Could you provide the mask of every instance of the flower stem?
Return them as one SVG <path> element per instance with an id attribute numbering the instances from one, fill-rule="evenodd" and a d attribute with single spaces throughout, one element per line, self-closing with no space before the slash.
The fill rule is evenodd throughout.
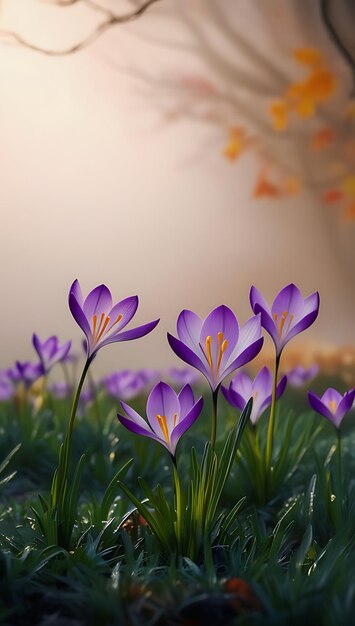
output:
<path id="1" fill-rule="evenodd" d="M 57 487 L 54 496 L 54 500 L 53 505 L 58 504 L 62 499 L 67 479 L 71 444 L 72 433 L 77 410 L 81 392 L 89 367 L 91 363 L 92 357 L 89 357 L 86 361 L 75 393 L 69 419 L 68 428 L 63 446 L 62 455 L 62 462 L 58 464 Z"/>
<path id="2" fill-rule="evenodd" d="M 217 426 L 217 406 L 218 394 L 220 386 L 219 384 L 216 389 L 212 391 L 212 419 L 211 440 L 211 445 L 213 451 L 215 447 L 216 438 Z"/>
<path id="3" fill-rule="evenodd" d="M 276 397 L 277 384 L 278 374 L 280 359 L 280 355 L 276 356 L 274 375 L 273 385 L 272 392 L 272 399 L 268 426 L 266 448 L 265 458 L 266 470 L 268 471 L 270 468 L 272 459 L 273 441 L 273 436 L 275 419 Z"/>
<path id="4" fill-rule="evenodd" d="M 343 488 L 344 480 L 343 473 L 342 452 L 342 445 L 340 427 L 337 430 L 337 445 L 338 465 L 339 477 L 341 492 L 341 500 L 343 497 Z"/>
<path id="5" fill-rule="evenodd" d="M 172 457 L 174 473 L 174 481 L 176 504 L 176 533 L 178 550 L 181 552 L 182 550 L 181 542 L 182 512 L 182 501 L 181 486 L 175 457 Z"/>

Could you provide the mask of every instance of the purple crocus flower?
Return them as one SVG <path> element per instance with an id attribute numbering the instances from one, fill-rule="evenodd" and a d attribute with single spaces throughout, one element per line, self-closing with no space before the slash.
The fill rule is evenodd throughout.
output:
<path id="1" fill-rule="evenodd" d="M 32 340 L 34 348 L 36 350 L 42 364 L 44 372 L 48 373 L 55 363 L 62 361 L 69 353 L 71 345 L 71 341 L 68 341 L 61 345 L 59 345 L 59 341 L 56 336 L 52 336 L 43 342 L 40 341 L 39 337 L 35 334 L 33 334 Z"/>
<path id="2" fill-rule="evenodd" d="M 308 393 L 308 398 L 310 406 L 317 412 L 329 420 L 338 430 L 344 417 L 351 410 L 355 397 L 355 389 L 350 390 L 343 395 L 333 388 L 328 388 L 320 398 L 310 390 Z"/>
<path id="3" fill-rule="evenodd" d="M 109 394 L 114 397 L 121 400 L 129 400 L 135 397 L 143 390 L 146 385 L 146 378 L 138 372 L 135 372 L 131 370 L 121 370 L 123 371 L 114 372 L 105 378 L 103 382 L 106 389 Z"/>
<path id="4" fill-rule="evenodd" d="M 44 371 L 42 363 L 33 363 L 28 361 L 26 362 L 21 362 L 17 361 L 16 364 L 20 377 L 20 378 L 24 383 L 26 387 L 30 386 L 40 377 L 44 375 Z"/>
<path id="5" fill-rule="evenodd" d="M 319 367 L 316 363 L 310 367 L 306 368 L 302 366 L 298 366 L 287 372 L 287 380 L 290 385 L 297 388 L 302 387 L 316 377 L 319 371 Z"/>
<path id="6" fill-rule="evenodd" d="M 185 385 L 178 395 L 167 383 L 159 382 L 153 389 L 148 398 L 146 409 L 149 424 L 140 415 L 124 402 L 120 403 L 127 416 L 118 414 L 119 421 L 129 430 L 135 433 L 151 438 L 160 443 L 175 457 L 176 447 L 181 437 L 192 425 L 197 419 L 201 412 L 203 405 L 203 401 L 202 396 L 195 402 L 192 390 L 189 385 Z"/>
<path id="7" fill-rule="evenodd" d="M 174 367 L 167 370 L 167 374 L 173 383 L 179 386 L 186 384 L 191 384 L 189 385 L 195 384 L 198 380 L 198 374 L 194 371 L 189 368 L 178 368 Z"/>
<path id="8" fill-rule="evenodd" d="M 316 292 L 304 299 L 296 285 L 290 284 L 282 289 L 275 298 L 271 307 L 266 302 L 260 292 L 252 285 L 250 295 L 250 300 L 253 311 L 257 314 L 261 313 L 261 324 L 270 335 L 275 344 L 277 356 L 279 357 L 285 345 L 295 336 L 306 329 L 314 322 L 318 315 L 319 309 L 319 293 Z"/>
<path id="9" fill-rule="evenodd" d="M 250 419 L 253 424 L 256 424 L 259 419 L 266 409 L 271 405 L 272 395 L 273 379 L 272 375 L 267 367 L 263 367 L 253 381 L 245 372 L 238 372 L 231 381 L 228 389 L 222 386 L 223 393 L 229 403 L 233 406 L 242 411 L 245 407 L 250 398 L 253 398 L 253 404 Z M 287 381 L 287 377 L 283 376 L 276 388 L 276 396 L 277 400 L 281 396 L 285 389 Z"/>
<path id="10" fill-rule="evenodd" d="M 74 318 L 85 334 L 87 342 L 87 357 L 92 358 L 100 348 L 114 342 L 125 341 L 143 337 L 154 329 L 160 320 L 156 320 L 124 332 L 121 332 L 135 315 L 138 305 L 138 296 L 129 297 L 113 305 L 111 293 L 105 285 L 100 285 L 93 289 L 84 301 L 78 280 L 75 280 L 70 289 L 69 296 L 69 307 Z"/>
<path id="11" fill-rule="evenodd" d="M 16 364 L 14 367 L 6 369 L 4 373 L 12 382 L 16 383 L 22 380 L 21 374 Z"/>
<path id="12" fill-rule="evenodd" d="M 67 383 L 63 382 L 56 382 L 58 383 L 53 383 L 49 388 L 50 393 L 54 395 L 56 398 L 60 399 L 64 399 L 68 397 L 71 393 L 71 388 Z"/>
<path id="13" fill-rule="evenodd" d="M 0 371 L 0 401 L 6 401 L 11 399 L 14 395 L 14 385 L 12 381 L 9 377 L 6 371 L 2 371 L 1 373 Z"/>
<path id="14" fill-rule="evenodd" d="M 251 317 L 241 328 L 234 314 L 225 304 L 214 309 L 204 321 L 192 311 L 184 310 L 180 313 L 177 323 L 178 339 L 168 333 L 168 340 L 172 349 L 180 358 L 200 371 L 207 379 L 214 392 L 226 376 L 251 360 L 258 354 L 262 346 L 260 315 Z"/>

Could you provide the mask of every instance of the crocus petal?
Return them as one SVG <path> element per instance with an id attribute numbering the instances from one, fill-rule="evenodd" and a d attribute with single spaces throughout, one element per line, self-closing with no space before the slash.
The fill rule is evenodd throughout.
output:
<path id="1" fill-rule="evenodd" d="M 259 392 L 262 396 L 266 396 L 270 394 L 272 390 L 273 379 L 271 373 L 267 367 L 263 367 L 259 372 L 254 380 L 253 386 L 253 390 Z"/>
<path id="2" fill-rule="evenodd" d="M 75 320 L 81 328 L 85 334 L 87 338 L 89 346 L 90 341 L 91 331 L 88 321 L 84 313 L 73 292 L 69 292 L 69 307 L 72 314 Z"/>
<path id="3" fill-rule="evenodd" d="M 258 339 L 253 343 L 247 347 L 246 347 L 244 351 L 239 354 L 226 369 L 223 373 L 223 378 L 235 370 L 249 362 L 259 353 L 262 347 L 264 341 L 262 337 Z M 222 376 L 219 378 L 222 379 Z"/>
<path id="4" fill-rule="evenodd" d="M 189 310 L 183 310 L 180 314 L 177 321 L 177 331 L 180 341 L 187 345 L 192 351 L 196 351 L 200 352 L 200 348 L 199 344 L 202 325 L 203 323 L 199 316 L 193 312 Z"/>
<path id="5" fill-rule="evenodd" d="M 201 396 L 194 405 L 186 416 L 176 425 L 171 434 L 171 450 L 174 456 L 176 448 L 178 442 L 181 437 L 193 424 L 197 419 L 202 411 L 203 405 L 203 399 Z"/>
<path id="6" fill-rule="evenodd" d="M 127 341 L 135 339 L 140 338 L 148 334 L 156 327 L 160 320 L 158 319 L 153 321 L 135 328 L 109 336 L 103 341 L 98 344 L 100 348 L 105 345 L 115 342 Z"/>
<path id="7" fill-rule="evenodd" d="M 226 347 L 223 353 L 222 363 L 226 363 L 229 357 L 232 353 L 238 341 L 239 333 L 239 327 L 238 322 L 233 312 L 226 305 L 220 305 L 209 314 L 203 323 L 200 335 L 200 342 L 203 347 L 205 346 L 207 337 L 211 337 L 211 354 L 213 363 L 216 363 L 218 359 L 218 340 L 217 342 L 218 333 L 223 333 L 223 340 L 227 341 Z"/>
<path id="8" fill-rule="evenodd" d="M 222 386 L 222 391 L 225 397 L 230 404 L 238 409 L 242 411 L 244 408 L 251 395 L 247 398 L 246 398 L 242 395 L 236 391 L 230 386 L 229 389 L 226 388 Z"/>
<path id="9" fill-rule="evenodd" d="M 120 403 L 122 408 L 130 419 L 142 427 L 148 429 L 149 431 L 151 430 L 146 421 L 131 407 L 122 400 Z"/>
<path id="10" fill-rule="evenodd" d="M 237 393 L 239 393 L 246 401 L 252 396 L 253 390 L 253 384 L 251 379 L 245 372 L 241 371 L 236 374 L 233 378 L 230 384 L 230 388 Z"/>
<path id="11" fill-rule="evenodd" d="M 269 334 L 273 340 L 276 346 L 278 339 L 278 332 L 270 310 L 270 308 L 261 294 L 253 285 L 250 291 L 250 300 L 252 308 L 255 314 L 260 314 L 261 325 Z"/>
<path id="12" fill-rule="evenodd" d="M 288 318 L 292 315 L 296 321 L 299 319 L 303 312 L 304 306 L 304 300 L 298 288 L 295 284 L 291 283 L 283 288 L 276 297 L 272 305 L 271 312 L 273 316 L 276 315 L 279 319 L 283 316 L 284 312 L 287 312 Z"/>
<path id="13" fill-rule="evenodd" d="M 107 333 L 110 333 L 111 329 L 115 335 L 117 331 L 118 332 L 128 324 L 135 314 L 137 310 L 139 302 L 138 296 L 134 295 L 126 298 L 112 307 L 112 308 L 109 312 L 110 319 L 110 323 L 107 329 Z M 116 323 L 118 316 L 122 316 L 122 319 Z"/>
<path id="14" fill-rule="evenodd" d="M 283 393 L 286 387 L 287 381 L 287 375 L 283 376 L 277 386 L 276 391 L 276 399 L 279 399 Z"/>
<path id="15" fill-rule="evenodd" d="M 186 416 L 191 409 L 194 405 L 195 401 L 193 392 L 191 386 L 187 383 L 181 390 L 178 395 L 178 398 L 180 406 L 180 412 L 179 421 Z"/>
<path id="16" fill-rule="evenodd" d="M 62 361 L 68 354 L 70 350 L 71 346 L 71 341 L 68 341 L 63 344 L 63 345 L 59 347 L 56 353 L 56 361 Z"/>
<path id="17" fill-rule="evenodd" d="M 34 347 L 38 354 L 40 354 L 41 353 L 42 345 L 38 336 L 34 333 L 32 337 L 32 342 Z"/>
<path id="18" fill-rule="evenodd" d="M 84 301 L 82 293 L 80 286 L 79 281 L 76 279 L 73 283 L 69 291 L 69 294 L 71 294 L 74 296 L 78 303 L 81 308 L 83 307 Z"/>
<path id="19" fill-rule="evenodd" d="M 108 289 L 106 285 L 102 284 L 94 288 L 88 295 L 84 302 L 83 309 L 85 315 L 90 321 L 94 314 L 100 315 L 105 312 L 106 316 L 112 308 L 112 298 L 110 290 Z"/>
<path id="20" fill-rule="evenodd" d="M 298 334 L 303 331 L 310 327 L 316 319 L 318 315 L 320 302 L 319 298 L 319 294 L 317 292 L 308 297 L 311 298 L 306 308 L 308 311 L 310 303 L 312 303 L 313 307 L 310 311 L 295 324 L 291 326 L 291 327 L 285 338 L 284 345 L 291 339 Z"/>
<path id="21" fill-rule="evenodd" d="M 308 398 L 310 406 L 317 412 L 328 419 L 329 420 L 334 424 L 334 416 L 328 408 L 317 395 L 310 391 L 308 391 Z"/>
<path id="22" fill-rule="evenodd" d="M 168 341 L 170 346 L 177 356 L 190 365 L 201 371 L 210 383 L 210 378 L 209 373 L 206 367 L 199 357 L 187 346 L 181 341 L 168 333 L 167 334 Z"/>
<path id="23" fill-rule="evenodd" d="M 169 447 L 165 441 L 159 437 L 149 428 L 145 424 L 144 428 L 139 422 L 139 424 L 135 421 L 131 419 L 120 414 L 116 414 L 119 420 L 127 429 L 136 434 L 151 438 L 165 446 L 169 451 Z"/>
<path id="24" fill-rule="evenodd" d="M 256 304 L 259 308 L 264 309 L 271 317 L 271 313 L 270 308 L 266 301 L 263 297 L 259 290 L 254 286 L 252 286 L 250 290 L 250 300 L 251 306 L 254 312 L 255 313 L 256 313 L 255 308 Z"/>
<path id="25" fill-rule="evenodd" d="M 165 416 L 168 429 L 168 432 L 171 433 L 174 427 L 174 418 L 176 422 L 180 415 L 180 405 L 178 397 L 175 391 L 170 386 L 163 382 L 159 382 L 153 389 L 148 397 L 147 406 L 147 416 L 151 427 L 159 436 L 163 436 L 163 432 L 156 415 Z"/>
<path id="26" fill-rule="evenodd" d="M 321 401 L 327 406 L 329 406 L 332 402 L 336 408 L 339 404 L 343 396 L 335 389 L 333 388 L 328 388 L 324 393 L 321 398 Z"/>
<path id="27" fill-rule="evenodd" d="M 355 395 L 355 389 L 344 394 L 343 398 L 341 399 L 337 408 L 335 416 L 337 420 L 342 420 L 342 419 L 351 409 L 354 401 Z"/>
<path id="28" fill-rule="evenodd" d="M 270 391 L 268 394 L 262 401 L 259 407 L 258 408 L 258 417 L 262 417 L 261 416 L 267 408 L 271 405 L 272 397 L 272 391 L 270 387 Z M 283 376 L 277 386 L 276 391 L 276 399 L 278 400 L 282 395 L 285 389 L 287 382 L 287 376 Z M 254 406 L 255 402 L 253 405 L 254 410 Z"/>

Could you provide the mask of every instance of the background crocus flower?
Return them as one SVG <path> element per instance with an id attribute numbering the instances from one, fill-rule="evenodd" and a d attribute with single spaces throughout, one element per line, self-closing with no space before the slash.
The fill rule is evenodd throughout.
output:
<path id="1" fill-rule="evenodd" d="M 112 396 L 118 399 L 127 400 L 133 399 L 135 397 L 146 387 L 146 378 L 138 372 L 135 372 L 131 370 L 121 370 L 123 371 L 114 372 L 105 378 L 103 382 L 107 392 Z"/>
<path id="2" fill-rule="evenodd" d="M 250 415 L 250 419 L 253 424 L 257 422 L 266 409 L 271 405 L 272 395 L 273 379 L 272 375 L 267 367 L 263 367 L 253 381 L 245 372 L 238 372 L 234 377 L 230 383 L 229 388 L 222 387 L 223 394 L 231 405 L 242 411 L 245 407 L 250 398 L 253 398 L 252 410 Z M 276 395 L 277 400 L 281 396 L 285 389 L 287 381 L 287 377 L 283 376 L 277 386 Z"/>
<path id="3" fill-rule="evenodd" d="M 102 346 L 115 342 L 125 341 L 143 337 L 154 329 L 160 320 L 156 320 L 124 332 L 122 331 L 134 316 L 138 306 L 138 296 L 129 297 L 113 305 L 111 293 L 105 285 L 100 285 L 92 290 L 84 301 L 78 280 L 74 280 L 69 292 L 69 307 L 74 318 L 85 334 L 87 342 L 87 357 L 92 358 Z"/>
<path id="4" fill-rule="evenodd" d="M 290 385 L 294 387 L 302 387 L 316 377 L 319 371 L 319 367 L 316 363 L 310 367 L 306 368 L 302 366 L 298 366 L 287 372 L 287 380 Z"/>
<path id="5" fill-rule="evenodd" d="M 68 341 L 60 345 L 57 336 L 51 336 L 42 343 L 36 334 L 33 334 L 32 340 L 34 348 L 36 350 L 42 364 L 44 372 L 48 373 L 55 363 L 62 361 L 69 353 L 71 345 L 71 341 Z"/>
<path id="6" fill-rule="evenodd" d="M 120 403 L 127 416 L 118 414 L 119 421 L 131 432 L 151 438 L 160 443 L 175 457 L 176 449 L 178 442 L 182 436 L 192 425 L 197 419 L 201 412 L 203 405 L 203 401 L 202 396 L 195 402 L 192 390 L 189 385 L 185 385 L 178 395 L 167 383 L 159 382 L 153 389 L 148 398 L 146 409 L 149 424 L 135 411 L 124 402 Z"/>
<path id="7" fill-rule="evenodd" d="M 180 386 L 186 384 L 192 385 L 197 383 L 199 375 L 194 371 L 189 368 L 178 368 L 174 367 L 167 370 L 167 375 L 174 385 Z"/>
<path id="8" fill-rule="evenodd" d="M 11 399 L 14 395 L 14 385 L 12 381 L 9 377 L 6 371 L 2 372 L 4 371 L 0 372 L 0 401 L 6 401 Z"/>
<path id="9" fill-rule="evenodd" d="M 64 399 L 70 396 L 72 390 L 70 386 L 67 383 L 63 382 L 57 382 L 49 386 L 48 391 L 54 396 L 59 399 Z"/>
<path id="10" fill-rule="evenodd" d="M 26 362 L 21 362 L 17 361 L 16 366 L 19 373 L 21 379 L 28 388 L 31 385 L 39 378 L 44 375 L 44 371 L 42 363 L 33 363 L 28 361 Z"/>
<path id="11" fill-rule="evenodd" d="M 343 395 L 333 388 L 328 388 L 320 398 L 310 390 L 308 393 L 308 398 L 310 406 L 317 412 L 329 420 L 338 430 L 344 417 L 351 410 L 355 397 L 355 389 L 350 390 Z"/>
<path id="12" fill-rule="evenodd" d="M 207 378 L 212 390 L 216 390 L 225 377 L 238 368 L 244 365 L 255 357 L 261 349 L 263 341 L 261 334 L 260 316 L 255 316 L 249 319 L 241 328 L 234 314 L 225 304 L 214 309 L 204 320 L 190 310 L 183 310 L 179 316 L 177 323 L 178 339 L 168 333 L 168 340 L 172 349 L 180 358 L 200 371 Z"/>
<path id="13" fill-rule="evenodd" d="M 304 299 L 296 285 L 290 283 L 280 291 L 274 300 L 270 308 L 266 302 L 260 292 L 252 285 L 250 295 L 250 300 L 253 311 L 257 314 L 261 313 L 261 324 L 270 335 L 275 344 L 277 355 L 279 357 L 285 345 L 295 336 L 309 327 L 316 320 L 319 310 L 319 295 L 317 291 Z"/>

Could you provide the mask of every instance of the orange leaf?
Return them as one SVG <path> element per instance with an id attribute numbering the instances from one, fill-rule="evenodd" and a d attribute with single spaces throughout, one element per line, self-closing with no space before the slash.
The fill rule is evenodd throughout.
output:
<path id="1" fill-rule="evenodd" d="M 324 149 L 328 147 L 335 139 L 336 135 L 333 129 L 329 127 L 324 127 L 314 134 L 311 139 L 310 145 L 310 149 L 315 151 Z"/>
<path id="2" fill-rule="evenodd" d="M 311 48 L 298 48 L 293 51 L 293 55 L 296 61 L 304 65 L 312 65 L 310 66 L 316 65 L 322 63 L 323 59 L 323 55 L 319 50 Z"/>
<path id="3" fill-rule="evenodd" d="M 348 205 L 347 205 L 345 210 L 343 214 L 343 219 L 347 221 L 350 221 L 355 220 L 355 202 L 353 202 Z"/>
<path id="4" fill-rule="evenodd" d="M 343 198 L 343 192 L 340 190 L 335 188 L 333 189 L 329 189 L 325 191 L 322 197 L 323 202 L 327 204 L 334 204 L 340 202 Z"/>
<path id="5" fill-rule="evenodd" d="M 288 109 L 287 105 L 285 101 L 277 101 L 270 104 L 269 111 L 272 118 L 272 122 L 274 130 L 278 131 L 282 131 L 286 129 L 288 125 Z"/>

